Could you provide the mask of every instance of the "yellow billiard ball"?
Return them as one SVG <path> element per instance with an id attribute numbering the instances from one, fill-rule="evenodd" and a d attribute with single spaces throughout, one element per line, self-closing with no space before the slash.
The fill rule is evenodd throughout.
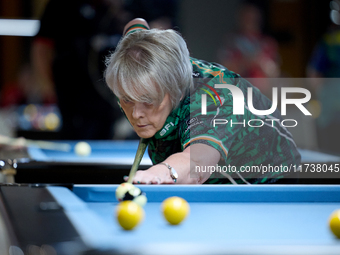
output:
<path id="1" fill-rule="evenodd" d="M 117 220 L 121 227 L 126 230 L 131 230 L 137 226 L 144 218 L 144 212 L 143 208 L 139 205 L 132 201 L 124 201 L 120 203 L 119 203 L 116 209 L 116 214 Z"/>
<path id="2" fill-rule="evenodd" d="M 178 197 L 170 197 L 163 201 L 162 206 L 162 211 L 165 218 L 170 224 L 175 225 L 179 224 L 186 218 L 190 211 L 190 207 L 187 201 L 182 198 Z"/>
<path id="3" fill-rule="evenodd" d="M 329 219 L 329 226 L 334 235 L 338 238 L 340 238 L 340 209 L 339 209 L 335 211 L 334 211 L 331 215 Z"/>

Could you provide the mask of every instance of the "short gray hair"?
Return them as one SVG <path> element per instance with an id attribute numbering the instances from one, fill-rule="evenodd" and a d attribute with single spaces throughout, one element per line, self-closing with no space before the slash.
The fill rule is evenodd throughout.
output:
<path id="1" fill-rule="evenodd" d="M 187 46 L 183 38 L 175 31 L 170 29 L 166 30 L 150 29 L 152 30 L 141 30 L 130 34 L 124 37 L 119 43 L 115 51 L 106 60 L 106 68 L 104 76 L 109 87 L 118 98 L 124 97 L 137 102 L 153 103 L 159 105 L 167 93 L 169 94 L 173 110 L 179 105 L 180 101 L 193 86 L 192 71 L 192 67 Z"/>

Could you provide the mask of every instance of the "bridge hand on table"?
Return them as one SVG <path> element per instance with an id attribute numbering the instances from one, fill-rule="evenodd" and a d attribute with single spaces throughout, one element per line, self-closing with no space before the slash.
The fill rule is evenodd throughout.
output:
<path id="1" fill-rule="evenodd" d="M 136 184 L 175 184 L 175 183 L 171 177 L 170 177 L 168 169 L 167 170 L 164 166 L 156 165 L 146 170 L 141 170 L 137 171 L 133 179 L 133 183 Z M 126 176 L 125 175 L 124 180 L 124 181 L 128 181 L 128 177 Z"/>

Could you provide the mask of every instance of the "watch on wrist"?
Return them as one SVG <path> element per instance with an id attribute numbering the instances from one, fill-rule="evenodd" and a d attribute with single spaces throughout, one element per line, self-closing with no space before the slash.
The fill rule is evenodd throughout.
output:
<path id="1" fill-rule="evenodd" d="M 159 163 L 166 166 L 170 171 L 170 175 L 174 182 L 176 183 L 176 182 L 178 178 L 178 174 L 175 169 L 168 164 L 169 163 L 165 163 L 161 162 L 163 163 Z"/>

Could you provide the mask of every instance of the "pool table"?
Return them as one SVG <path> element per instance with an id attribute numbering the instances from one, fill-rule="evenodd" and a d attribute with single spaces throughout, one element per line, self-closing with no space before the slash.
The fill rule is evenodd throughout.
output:
<path id="1" fill-rule="evenodd" d="M 27 148 L 26 154 L 17 156 L 15 155 L 5 156 L 11 159 L 11 164 L 15 159 L 15 182 L 20 183 L 67 183 L 90 184 L 98 184 L 121 183 L 124 175 L 128 175 L 138 147 L 139 140 L 109 141 L 95 141 L 85 141 L 90 144 L 92 151 L 89 156 L 78 156 L 75 152 L 74 148 L 78 141 L 55 141 L 56 143 L 69 144 L 71 149 L 67 152 L 63 151 L 42 149 L 34 146 Z M 152 163 L 146 151 L 140 165 L 140 169 L 148 169 Z"/>
<path id="2" fill-rule="evenodd" d="M 328 227 L 328 218 L 333 211 L 340 208 L 340 186 L 336 185 L 185 185 L 152 185 L 138 186 L 147 193 L 148 201 L 144 208 L 146 217 L 143 222 L 132 231 L 124 231 L 116 221 L 115 210 L 117 203 L 114 195 L 117 185 L 75 185 L 69 188 L 57 186 L 36 187 L 31 185 L 21 186 L 1 186 L 1 213 L 5 220 L 13 249 L 26 251 L 31 247 L 47 247 L 60 254 L 207 254 L 340 254 L 340 239 L 335 238 Z M 160 209 L 162 200 L 172 196 L 180 196 L 190 203 L 190 216 L 178 226 L 169 225 L 164 219 Z"/>
<path id="3" fill-rule="evenodd" d="M 17 156 L 13 155 L 1 157 L 0 152 L 0 160 L 5 158 L 10 160 L 12 166 L 15 161 L 15 169 L 10 169 L 15 174 L 12 182 L 23 183 L 61 183 L 84 184 L 121 184 L 124 175 L 128 175 L 136 153 L 139 141 L 135 140 L 117 141 L 87 141 L 90 145 L 92 149 L 92 153 L 88 157 L 78 156 L 74 151 L 74 147 L 78 141 L 56 141 L 59 143 L 65 143 L 69 144 L 71 149 L 69 152 L 43 149 L 36 147 L 29 147 L 25 154 Z M 340 163 L 340 157 L 323 153 L 308 150 L 300 149 L 303 163 L 323 163 L 327 164 Z M 303 181 L 312 183 L 331 183 L 335 184 L 340 183 L 340 173 L 329 173 L 327 173 L 332 175 L 324 178 L 325 174 L 319 174 L 314 173 L 309 176 L 304 176 Z M 146 151 L 141 162 L 140 169 L 146 169 L 152 165 L 152 163 Z M 307 177 L 311 179 L 307 181 Z"/>

